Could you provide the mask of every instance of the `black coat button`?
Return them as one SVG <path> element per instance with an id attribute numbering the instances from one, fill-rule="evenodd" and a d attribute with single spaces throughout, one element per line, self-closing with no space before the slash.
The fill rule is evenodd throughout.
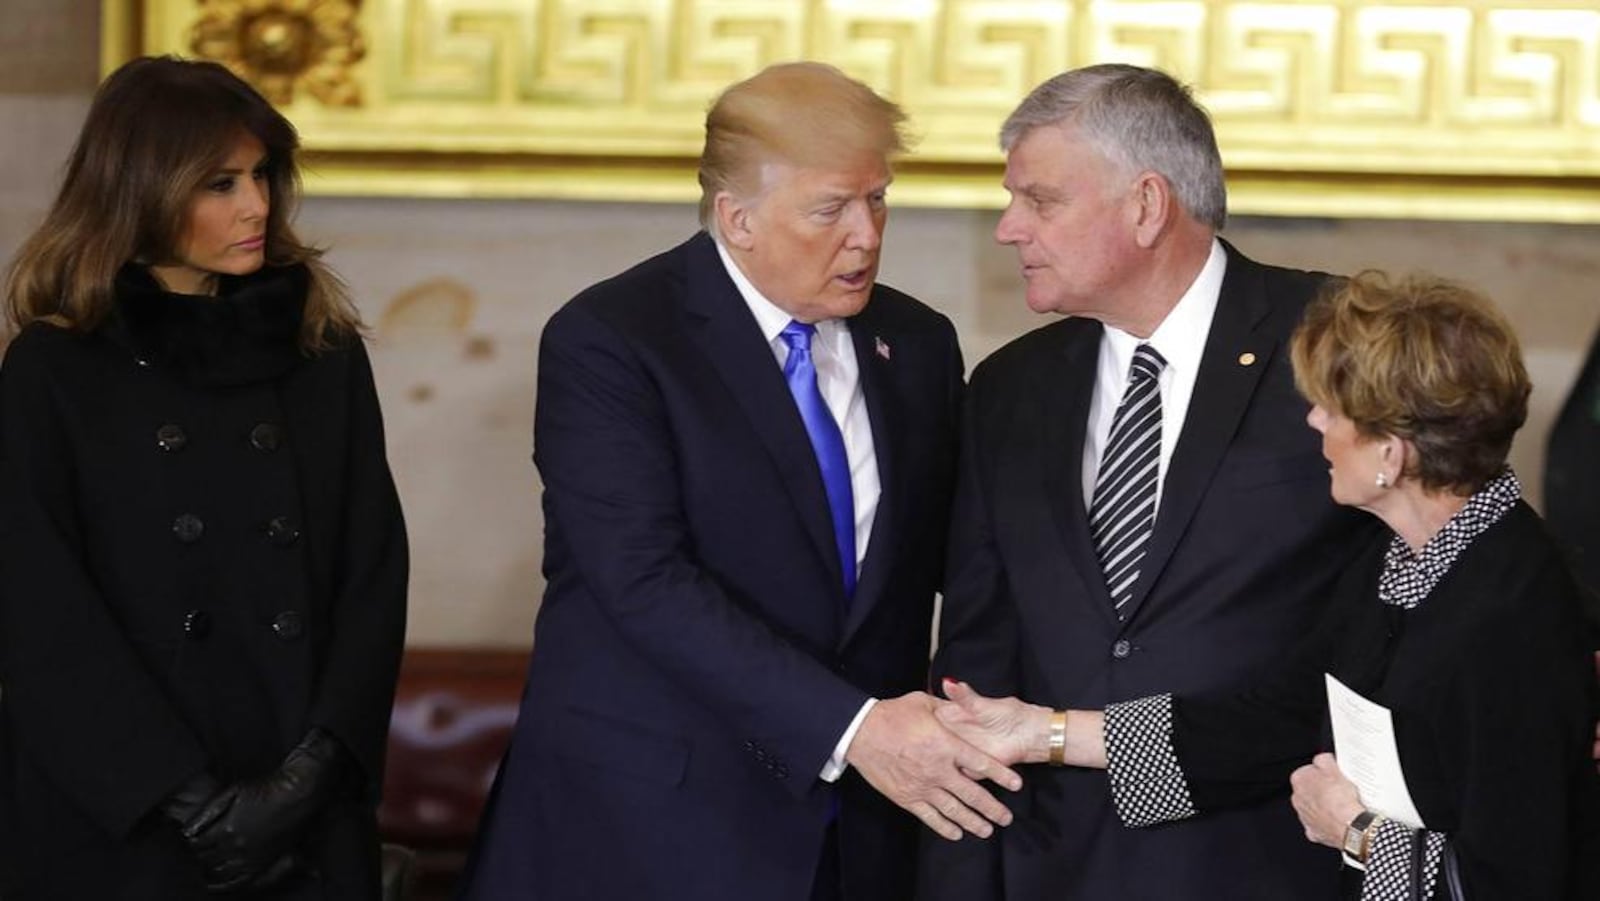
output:
<path id="1" fill-rule="evenodd" d="M 187 445 L 188 439 L 186 433 L 182 427 L 176 424 L 168 423 L 160 426 L 156 432 L 156 439 L 158 447 L 164 452 L 173 453 L 180 451 Z"/>
<path id="2" fill-rule="evenodd" d="M 194 640 L 203 640 L 211 633 L 211 616 L 203 610 L 192 610 L 185 614 L 183 621 L 183 630 L 187 637 Z"/>
<path id="3" fill-rule="evenodd" d="M 300 638 L 304 631 L 303 617 L 296 611 L 285 611 L 278 614 L 272 622 L 272 630 L 281 640 L 290 641 Z"/>
<path id="4" fill-rule="evenodd" d="M 1112 647 L 1112 655 L 1116 658 L 1120 659 L 1128 657 L 1132 650 L 1132 646 L 1130 642 L 1126 640 L 1117 640 Z"/>
<path id="5" fill-rule="evenodd" d="M 199 517 L 193 514 L 185 513 L 175 518 L 172 527 L 172 531 L 177 540 L 185 544 L 191 544 L 200 540 L 204 531 L 204 523 Z"/>
<path id="6" fill-rule="evenodd" d="M 273 453 L 279 449 L 281 442 L 281 432 L 278 426 L 266 422 L 255 425 L 251 430 L 249 437 L 251 446 L 262 453 Z"/>
<path id="7" fill-rule="evenodd" d="M 265 532 L 269 541 L 278 546 L 288 546 L 293 544 L 297 541 L 301 534 L 299 530 L 288 517 L 281 516 L 272 518 L 266 525 Z"/>

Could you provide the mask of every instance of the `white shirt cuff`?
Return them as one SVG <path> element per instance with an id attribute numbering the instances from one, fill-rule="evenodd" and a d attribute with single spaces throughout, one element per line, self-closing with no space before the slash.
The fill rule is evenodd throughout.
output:
<path id="1" fill-rule="evenodd" d="M 843 774 L 848 766 L 845 759 L 848 748 L 868 713 L 876 702 L 877 698 L 868 698 L 850 723 L 837 744 L 832 755 L 823 768 L 819 777 L 822 781 L 830 783 L 836 782 Z"/>

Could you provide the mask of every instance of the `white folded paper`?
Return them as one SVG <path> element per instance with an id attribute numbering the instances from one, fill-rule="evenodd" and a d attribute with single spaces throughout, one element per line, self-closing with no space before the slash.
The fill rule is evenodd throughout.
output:
<path id="1" fill-rule="evenodd" d="M 1407 788 L 1397 748 L 1391 711 L 1353 691 L 1329 673 L 1326 680 L 1330 716 L 1338 765 L 1342 773 L 1357 786 L 1359 796 L 1365 808 L 1413 828 L 1425 828 Z"/>

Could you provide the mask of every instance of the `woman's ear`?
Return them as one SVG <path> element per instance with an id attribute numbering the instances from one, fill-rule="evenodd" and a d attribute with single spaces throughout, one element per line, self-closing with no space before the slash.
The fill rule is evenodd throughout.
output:
<path id="1" fill-rule="evenodd" d="M 1385 435 L 1381 440 L 1381 460 L 1384 471 L 1390 474 L 1391 483 L 1398 483 L 1400 479 L 1412 475 L 1412 465 L 1417 453 L 1416 448 L 1406 439 L 1392 435 Z"/>

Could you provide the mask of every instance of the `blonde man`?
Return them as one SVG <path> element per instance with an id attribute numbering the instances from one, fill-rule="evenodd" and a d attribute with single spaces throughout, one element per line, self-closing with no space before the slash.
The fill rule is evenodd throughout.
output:
<path id="1" fill-rule="evenodd" d="M 473 899 L 899 899 L 911 895 L 918 818 L 943 835 L 988 834 L 1010 814 L 968 774 L 1019 784 L 1016 775 L 943 730 L 923 693 L 932 605 L 941 570 L 963 367 L 954 332 L 944 316 L 876 281 L 892 155 L 902 149 L 900 110 L 831 67 L 801 63 L 773 67 L 727 90 L 710 110 L 700 176 L 702 234 L 579 294 L 552 318 L 542 338 L 534 455 L 544 483 L 546 591 L 523 709 L 465 895 Z"/>

